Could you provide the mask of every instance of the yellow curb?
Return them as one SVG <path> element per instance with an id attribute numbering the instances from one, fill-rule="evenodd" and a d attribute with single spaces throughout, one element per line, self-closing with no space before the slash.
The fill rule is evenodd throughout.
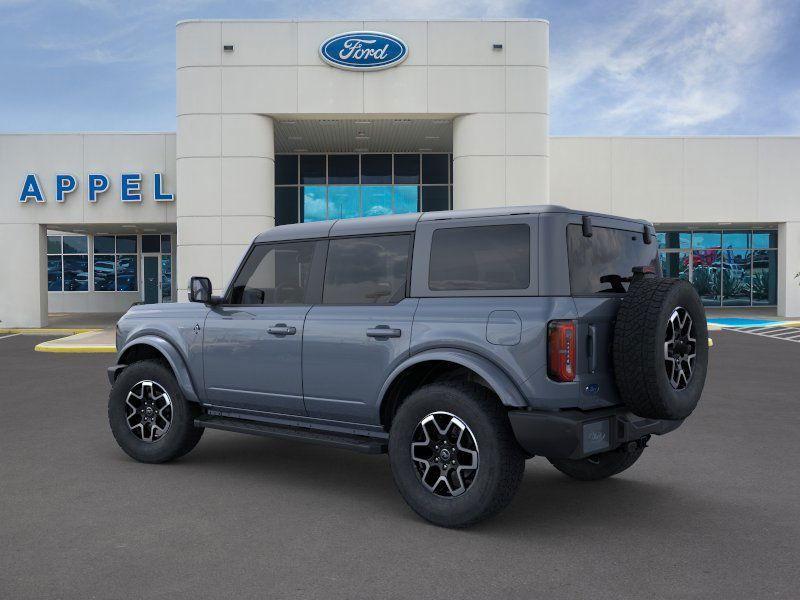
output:
<path id="1" fill-rule="evenodd" d="M 83 333 L 93 333 L 102 331 L 102 329 L 92 329 L 56 328 L 5 328 L 0 330 L 0 334 L 12 334 L 35 335 L 65 335 L 65 336 Z"/>
<path id="2" fill-rule="evenodd" d="M 86 345 L 82 346 L 72 345 L 68 346 L 64 345 L 49 345 L 48 342 L 38 344 L 33 349 L 38 352 L 61 353 L 116 353 L 116 347 L 112 345 Z"/>

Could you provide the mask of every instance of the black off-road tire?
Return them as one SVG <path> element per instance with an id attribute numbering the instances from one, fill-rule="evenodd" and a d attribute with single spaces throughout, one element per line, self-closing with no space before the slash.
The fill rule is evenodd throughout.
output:
<path id="1" fill-rule="evenodd" d="M 194 419 L 199 413 L 199 408 L 184 398 L 173 374 L 163 363 L 151 359 L 131 364 L 119 374 L 109 394 L 108 415 L 111 430 L 117 443 L 129 456 L 138 461 L 148 463 L 161 463 L 179 458 L 193 449 L 199 441 L 205 429 L 194 427 Z M 129 426 L 126 414 L 126 400 L 130 391 L 142 381 L 153 381 L 165 390 L 169 397 L 172 406 L 171 421 L 169 427 L 161 437 L 151 442 L 140 439 Z"/>
<path id="2" fill-rule="evenodd" d="M 696 407 L 702 392 L 707 373 L 708 357 L 707 325 L 704 308 L 697 293 L 691 284 L 685 280 L 666 278 L 646 278 L 632 284 L 622 301 L 615 324 L 613 344 L 613 361 L 615 378 L 622 401 L 636 414 L 646 418 L 677 420 L 687 418 Z M 685 310 L 691 318 L 694 328 L 694 359 L 691 375 L 683 388 L 675 388 L 670 380 L 669 365 L 665 358 L 665 338 L 670 335 L 669 324 L 671 315 L 679 308 Z"/>
<path id="3" fill-rule="evenodd" d="M 524 470 L 525 457 L 513 434 L 506 411 L 497 398 L 483 387 L 465 382 L 451 381 L 427 385 L 414 392 L 403 402 L 391 424 L 389 444 L 389 458 L 395 483 L 402 497 L 419 516 L 439 526 L 454 528 L 469 526 L 496 514 L 510 503 L 520 485 Z M 412 458 L 411 444 L 418 426 L 427 416 L 441 411 L 456 417 L 469 428 L 477 447 L 477 469 L 469 486 L 460 495 L 444 497 L 431 491 L 423 483 L 417 464 Z"/>
<path id="4" fill-rule="evenodd" d="M 555 468 L 569 477 L 582 481 L 592 481 L 604 479 L 618 474 L 629 468 L 637 461 L 644 451 L 644 445 L 637 445 L 633 451 L 627 451 L 623 449 L 619 449 L 577 460 L 567 459 L 547 459 Z"/>

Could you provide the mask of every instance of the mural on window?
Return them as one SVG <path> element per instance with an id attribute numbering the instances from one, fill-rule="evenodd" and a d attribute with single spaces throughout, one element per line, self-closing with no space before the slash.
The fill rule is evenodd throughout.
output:
<path id="1" fill-rule="evenodd" d="M 777 230 L 699 230 L 694 232 L 680 231 L 665 231 L 658 234 L 662 270 L 665 276 L 682 278 L 691 281 L 706 306 L 774 306 L 777 302 Z"/>
<path id="2" fill-rule="evenodd" d="M 277 225 L 301 222 L 429 211 L 448 210 L 452 205 L 452 180 L 451 155 L 436 153 L 425 154 L 413 153 L 376 153 L 372 154 L 320 154 L 310 155 L 283 154 L 276 156 L 275 218 Z"/>

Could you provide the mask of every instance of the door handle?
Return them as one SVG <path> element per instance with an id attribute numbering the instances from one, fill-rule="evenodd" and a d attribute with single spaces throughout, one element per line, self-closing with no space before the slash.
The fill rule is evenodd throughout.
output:
<path id="1" fill-rule="evenodd" d="M 269 334 L 278 336 L 295 335 L 296 333 L 296 327 L 292 326 L 288 326 L 282 322 L 271 327 L 267 330 Z"/>
<path id="2" fill-rule="evenodd" d="M 386 325 L 379 325 L 369 329 L 365 332 L 368 337 L 380 339 L 387 338 L 397 338 L 401 337 L 402 332 L 400 329 L 392 328 Z"/>
<path id="3" fill-rule="evenodd" d="M 587 347 L 589 363 L 589 371 L 592 375 L 596 372 L 597 364 L 597 333 L 595 325 L 589 325 L 587 339 Z"/>

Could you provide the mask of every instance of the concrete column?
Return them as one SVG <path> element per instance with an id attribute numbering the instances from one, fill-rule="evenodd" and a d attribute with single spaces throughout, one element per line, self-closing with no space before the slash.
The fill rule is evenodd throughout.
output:
<path id="1" fill-rule="evenodd" d="M 795 274 L 800 272 L 800 222 L 787 222 L 779 225 L 778 234 L 778 293 L 777 306 L 778 315 L 782 317 L 800 317 L 800 278 L 795 278 Z"/>
<path id="2" fill-rule="evenodd" d="M 4 260 L 0 260 L 0 280 L 3 284 L 4 293 L 0 294 L 0 328 L 19 327 L 42 327 L 47 325 L 48 310 L 47 289 L 46 228 L 37 224 L 0 224 L 0 236 L 6 248 L 13 249 Z"/>
<path id="3" fill-rule="evenodd" d="M 274 131 L 272 117 L 252 114 L 217 115 L 183 115 L 178 118 L 177 169 L 179 196 L 177 200 L 177 271 L 178 301 L 185 301 L 188 278 L 193 275 L 204 275 L 211 278 L 216 293 L 223 291 L 252 239 L 260 232 L 274 226 Z"/>
<path id="4" fill-rule="evenodd" d="M 477 113 L 455 117 L 453 131 L 453 151 L 454 209 L 549 203 L 548 115 L 541 113 Z"/>

